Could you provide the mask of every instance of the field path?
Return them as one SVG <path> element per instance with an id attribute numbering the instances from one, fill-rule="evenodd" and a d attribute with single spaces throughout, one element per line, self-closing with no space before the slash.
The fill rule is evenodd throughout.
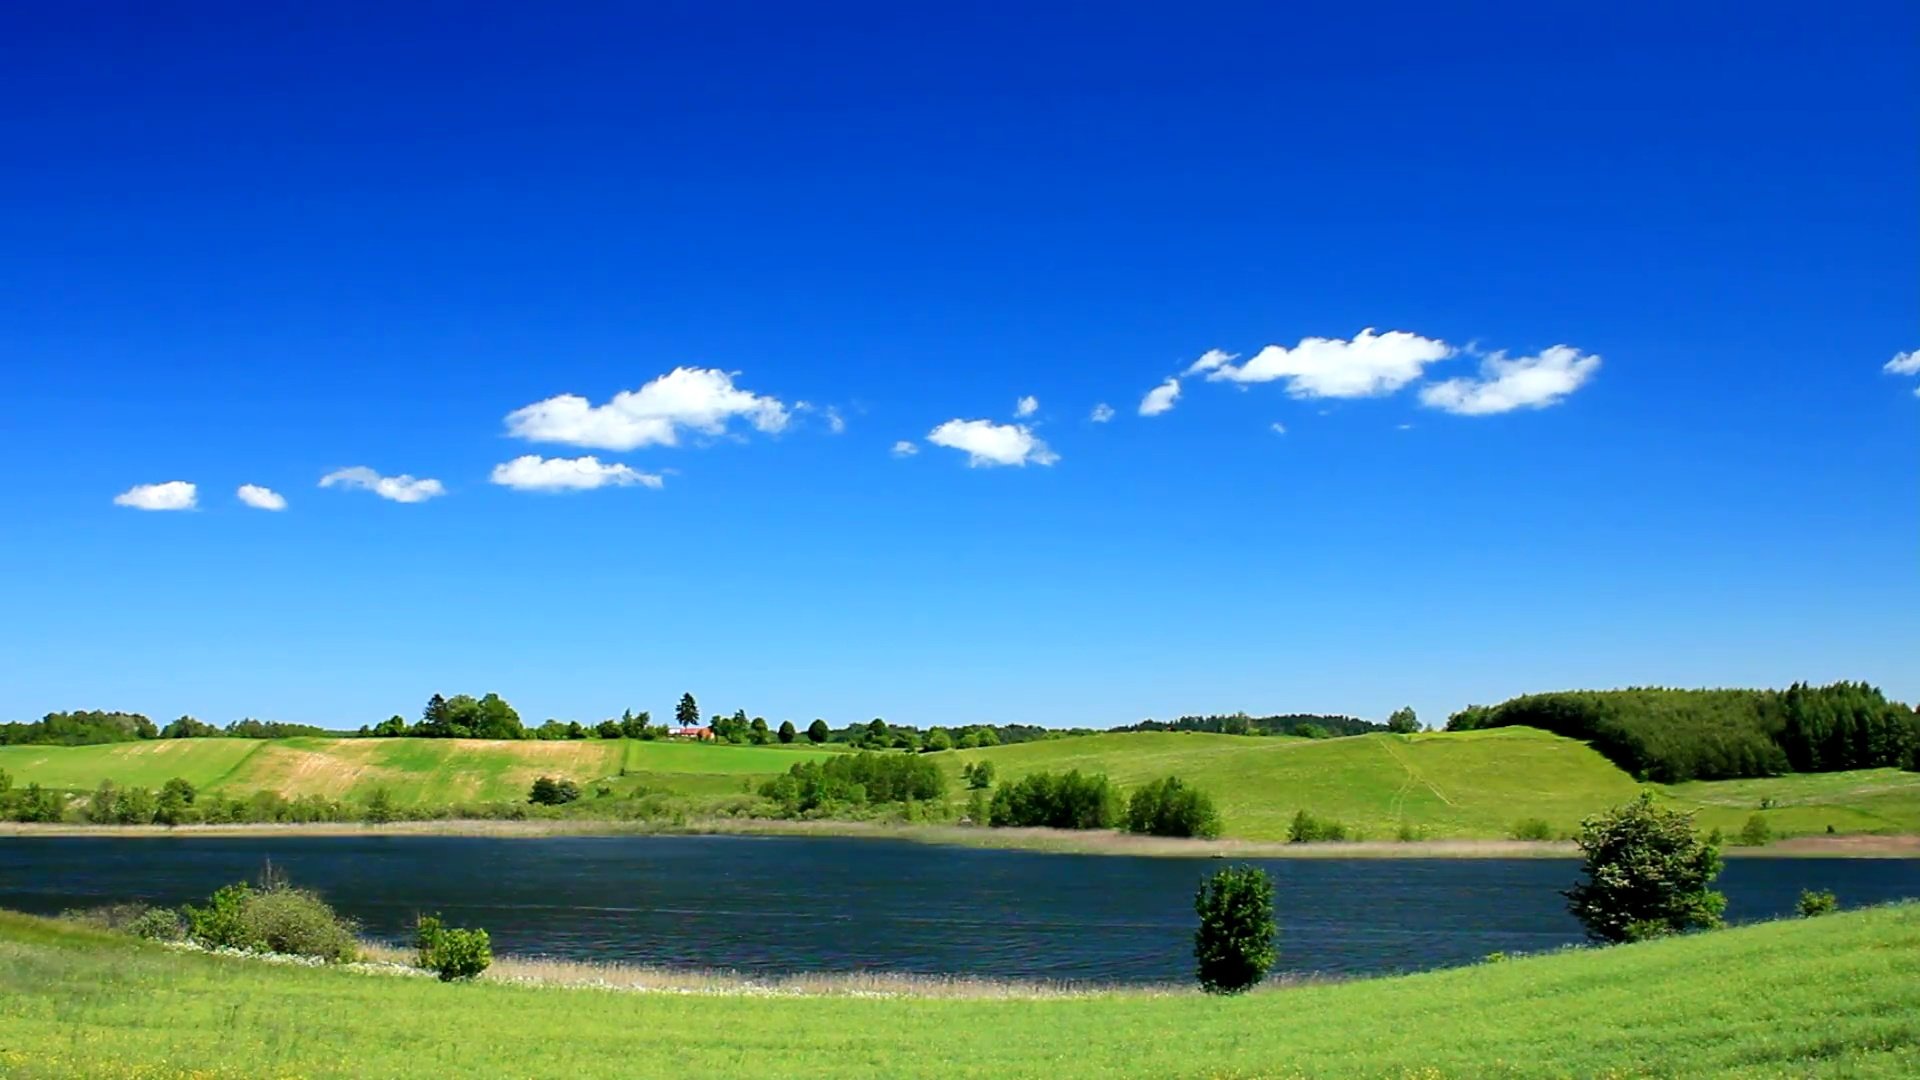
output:
<path id="1" fill-rule="evenodd" d="M 1405 770 L 1411 781 L 1424 785 L 1448 807 L 1457 809 L 1459 807 L 1434 785 L 1418 773 L 1395 748 L 1394 743 L 1388 740 L 1382 740 L 1378 743 L 1387 754 L 1391 758 Z M 1395 799 L 1396 805 L 1400 800 L 1402 795 L 1396 795 Z"/>

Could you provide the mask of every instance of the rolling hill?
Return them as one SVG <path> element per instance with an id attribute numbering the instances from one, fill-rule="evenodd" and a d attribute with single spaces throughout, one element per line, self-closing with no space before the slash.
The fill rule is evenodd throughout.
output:
<path id="1" fill-rule="evenodd" d="M 1181 732 L 1114 733 L 934 754 L 950 778 L 955 812 L 966 802 L 959 771 L 970 762 L 992 762 L 1001 783 L 1040 770 L 1104 772 L 1124 789 L 1175 774 L 1211 793 L 1223 812 L 1227 837 L 1284 841 L 1293 814 L 1302 809 L 1340 822 L 1367 839 L 1394 839 L 1405 825 L 1423 839 L 1504 838 L 1521 819 L 1541 818 L 1556 836 L 1570 834 L 1583 816 L 1629 799 L 1644 786 L 1675 806 L 1697 811 L 1701 825 L 1734 835 L 1758 812 L 1776 837 L 1826 833 L 1920 833 L 1920 774 L 1884 769 L 1667 785 L 1641 785 L 1584 743 L 1532 729 L 1516 727 L 1407 736 L 1379 734 L 1323 740 Z M 204 790 L 239 796 L 264 790 L 358 801 L 384 787 L 399 806 L 422 807 L 524 800 L 532 781 L 543 774 L 610 786 L 618 796 L 646 791 L 684 798 L 690 815 L 718 799 L 736 800 L 794 762 L 844 752 L 803 746 L 741 746 L 621 740 L 525 741 L 294 738 L 157 740 L 80 747 L 0 746 L 0 765 L 15 781 L 83 793 L 108 778 L 118 785 L 156 788 L 176 776 Z"/>

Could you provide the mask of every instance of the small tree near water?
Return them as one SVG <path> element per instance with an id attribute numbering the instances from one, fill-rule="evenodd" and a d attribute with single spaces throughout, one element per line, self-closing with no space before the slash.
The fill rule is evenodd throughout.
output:
<path id="1" fill-rule="evenodd" d="M 1643 793 L 1637 800 L 1584 820 L 1577 842 L 1585 856 L 1582 881 L 1566 892 L 1570 909 L 1595 941 L 1624 942 L 1721 925 L 1726 897 L 1709 887 L 1723 866 L 1718 848 L 1700 838 L 1689 814 L 1655 807 L 1650 794 Z"/>
<path id="2" fill-rule="evenodd" d="M 446 928 L 438 917 L 422 915 L 417 922 L 416 942 L 418 966 L 436 973 L 443 982 L 475 978 L 491 964 L 490 940 L 486 930 Z"/>
<path id="3" fill-rule="evenodd" d="M 1249 865 L 1222 868 L 1202 883 L 1194 901 L 1199 924 L 1195 934 L 1195 953 L 1198 982 L 1207 993 L 1235 994 L 1253 987 L 1265 976 L 1276 960 L 1273 883 L 1265 872 Z"/>

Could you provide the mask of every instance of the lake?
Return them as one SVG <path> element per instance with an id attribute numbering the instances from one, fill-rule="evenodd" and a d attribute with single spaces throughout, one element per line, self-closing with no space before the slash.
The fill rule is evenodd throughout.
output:
<path id="1" fill-rule="evenodd" d="M 1074 855 L 947 847 L 864 839 L 666 836 L 549 838 L 252 836 L 212 838 L 0 837 L 0 907 L 44 914 L 133 898 L 170 906 L 203 898 L 222 883 L 257 877 L 268 859 L 299 885 L 316 889 L 376 938 L 404 944 L 416 912 L 439 912 L 452 924 L 485 927 L 498 953 L 772 974 L 867 970 L 1002 978 L 1139 983 L 1189 980 L 1193 893 L 1200 879 L 1222 864 L 1212 860 Z M 1577 876 L 1578 863 L 1561 859 L 1315 859 L 1251 860 L 1276 878 L 1282 971 L 1353 974 L 1416 970 L 1471 963 L 1494 951 L 1535 952 L 1579 942 L 1583 936 L 1558 893 Z M 1743 922 L 1790 913 L 1801 888 L 1831 888 L 1848 907 L 1920 895 L 1920 859 L 1730 859 L 1718 885 L 1729 897 L 1728 919 Z"/>

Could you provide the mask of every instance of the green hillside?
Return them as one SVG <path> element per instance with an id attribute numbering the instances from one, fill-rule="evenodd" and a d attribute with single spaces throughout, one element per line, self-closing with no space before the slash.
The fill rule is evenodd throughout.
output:
<path id="1" fill-rule="evenodd" d="M 1585 744 L 1532 729 L 1512 727 L 1407 736 L 1380 734 L 1323 740 L 1175 732 L 1118 733 L 1048 740 L 931 755 L 950 776 L 952 815 L 962 814 L 967 794 L 959 770 L 971 761 L 993 762 L 1001 783 L 1038 770 L 1103 772 L 1124 789 L 1175 774 L 1211 793 L 1222 809 L 1227 837 L 1284 841 L 1293 815 L 1303 809 L 1340 822 L 1367 839 L 1394 840 L 1406 824 L 1424 839 L 1505 838 L 1521 818 L 1543 819 L 1555 835 L 1570 834 L 1583 816 L 1630 799 L 1642 786 Z M 73 792 L 90 791 L 106 778 L 118 785 L 157 788 L 171 777 L 184 777 L 203 790 L 241 797 L 260 791 L 361 801 L 382 787 L 404 808 L 523 801 L 534 778 L 549 775 L 612 788 L 615 795 L 653 793 L 669 796 L 692 817 L 724 803 L 737 806 L 759 783 L 799 761 L 846 752 L 805 746 L 741 746 L 634 740 L 521 741 L 293 738 L 156 740 L 77 747 L 0 746 L 0 765 L 20 786 L 31 782 Z M 1920 773 L 1878 769 L 1648 787 L 1676 806 L 1698 810 L 1702 826 L 1735 834 L 1758 812 L 1776 837 L 1826 833 L 1920 833 Z"/>
<path id="2" fill-rule="evenodd" d="M 0 764 L 20 785 L 30 782 L 71 790 L 90 790 L 106 779 L 120 786 L 160 787 L 169 777 L 183 777 L 204 790 L 240 795 L 268 789 L 290 797 L 309 794 L 362 801 L 375 788 L 385 788 L 401 806 L 422 806 L 523 800 L 533 780 L 544 775 L 570 778 L 583 784 L 610 778 L 626 789 L 646 784 L 689 794 L 739 793 L 744 778 L 776 774 L 797 760 L 830 752 L 801 749 L 617 740 L 525 741 L 297 738 L 276 740 L 218 739 L 156 740 L 77 747 L 0 747 Z"/>
<path id="3" fill-rule="evenodd" d="M 0 913 L 0 1074 L 12 1077 L 559 1077 L 1044 1077 L 1048 1080 L 1125 1076 L 1405 1078 L 1719 1076 L 1909 1077 L 1920 1073 L 1920 907 L 1911 904 L 1596 950 L 1578 950 L 1411 976 L 1276 988 L 1224 1000 L 1188 993 L 1115 992 L 1089 995 L 968 997 L 629 993 L 482 982 L 470 986 L 186 953 L 44 920 Z"/>
<path id="4" fill-rule="evenodd" d="M 1334 739 L 1260 738 L 1182 732 L 1113 734 L 956 752 L 950 764 L 956 774 L 965 760 L 992 760 L 1000 779 L 1013 779 L 1032 771 L 1070 769 L 1105 773 L 1126 787 L 1173 773 L 1211 793 L 1222 810 L 1228 836 L 1283 841 L 1293 815 L 1302 808 L 1340 821 L 1374 839 L 1393 839 L 1403 821 L 1419 829 L 1424 837 L 1502 837 L 1523 817 L 1543 817 L 1559 831 L 1571 831 L 1581 816 L 1630 798 L 1638 788 L 1631 778 L 1583 744 L 1532 730 L 1503 729 L 1481 732 L 1405 736 L 1381 734 Z"/>

